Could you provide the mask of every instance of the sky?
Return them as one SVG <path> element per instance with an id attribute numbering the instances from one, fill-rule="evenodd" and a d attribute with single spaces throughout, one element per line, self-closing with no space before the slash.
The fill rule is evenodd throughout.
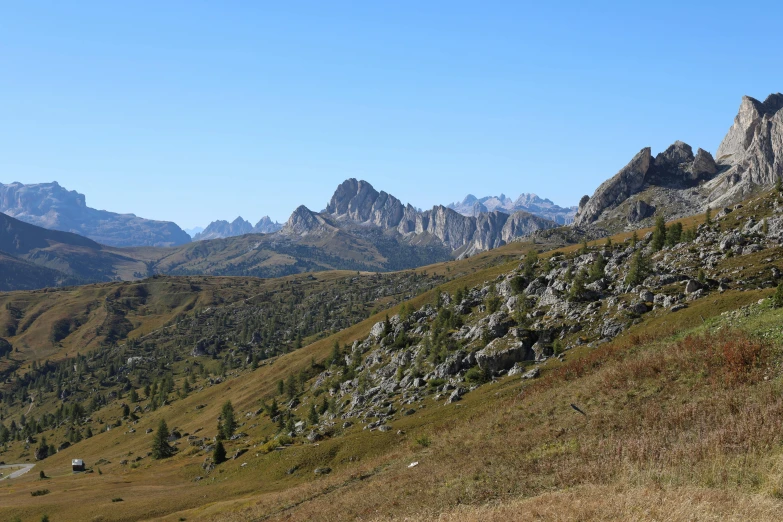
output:
<path id="1" fill-rule="evenodd" d="M 640 149 L 651 145 L 654 155 L 678 139 L 714 153 L 733 120 L 743 94 L 761 99 L 783 89 L 783 16 L 777 2 L 528 2 L 520 1 L 268 2 L 148 2 L 0 1 L 0 182 L 55 182 L 86 195 L 88 206 L 174 222 L 186 228 L 240 215 L 254 223 L 264 214 L 283 222 L 299 204 L 321 211 L 340 182 L 354 176 L 422 209 L 475 196 L 534 192 L 561 205 L 572 205 L 622 168 Z"/>

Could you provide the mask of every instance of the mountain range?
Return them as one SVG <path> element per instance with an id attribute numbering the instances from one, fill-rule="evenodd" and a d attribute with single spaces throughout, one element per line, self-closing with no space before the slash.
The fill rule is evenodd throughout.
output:
<path id="1" fill-rule="evenodd" d="M 0 185 L 0 212 L 28 223 L 49 229 L 75 233 L 86 237 L 105 245 L 118 247 L 133 246 L 175 246 L 190 242 L 191 237 L 173 222 L 158 221 L 141 218 L 133 214 L 120 214 L 103 210 L 98 210 L 87 206 L 85 196 L 75 191 L 68 191 L 56 182 L 35 184 L 14 183 Z"/>
<path id="2" fill-rule="evenodd" d="M 340 269 L 376 271 L 400 270 L 471 255 L 558 227 L 558 223 L 524 210 L 509 211 L 522 206 L 564 221 L 573 209 L 564 209 L 533 195 L 523 195 L 514 202 L 503 195 L 479 199 L 469 195 L 462 203 L 421 211 L 364 181 L 351 178 L 339 185 L 322 213 L 299 206 L 282 226 L 265 217 L 254 226 L 241 218 L 213 223 L 192 241 L 173 223 L 155 221 L 88 208 L 83 195 L 63 189 L 56 183 L 33 185 L 0 185 L 0 202 L 7 211 L 0 222 L 0 262 L 3 290 L 74 284 L 82 282 L 138 279 L 157 274 L 188 275 L 245 275 L 272 277 L 309 271 Z M 628 164 L 579 203 L 572 228 L 561 228 L 561 236 L 573 239 L 575 230 L 592 237 L 649 225 L 657 214 L 671 220 L 733 203 L 775 183 L 783 173 L 783 94 L 772 94 L 763 102 L 744 96 L 738 114 L 718 149 L 717 162 L 708 151 L 677 141 L 654 157 L 649 147 L 643 148 Z M 129 243 L 142 246 L 117 247 Z"/>
<path id="3" fill-rule="evenodd" d="M 576 206 L 564 208 L 557 205 L 548 199 L 543 199 L 535 194 L 523 193 L 515 201 L 503 194 L 499 196 L 487 196 L 479 198 L 471 194 L 467 195 L 462 202 L 451 203 L 446 207 L 468 216 L 476 216 L 493 211 L 498 211 L 508 213 L 513 213 L 517 211 L 524 211 L 553 221 L 559 224 L 567 224 L 571 222 L 577 210 Z"/>
<path id="4" fill-rule="evenodd" d="M 251 223 L 239 216 L 232 223 L 225 220 L 218 220 L 211 223 L 202 231 L 193 236 L 194 241 L 223 238 L 255 233 L 274 233 L 281 229 L 283 225 L 273 221 L 267 216 L 262 217 L 254 227 Z"/>

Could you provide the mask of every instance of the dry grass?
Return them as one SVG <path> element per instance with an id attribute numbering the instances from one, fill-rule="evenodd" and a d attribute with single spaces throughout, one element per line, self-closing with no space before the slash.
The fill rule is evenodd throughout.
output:
<path id="1" fill-rule="evenodd" d="M 543 494 L 529 499 L 516 500 L 498 505 L 474 506 L 462 506 L 436 516 L 416 515 L 405 517 L 385 517 L 374 519 L 375 522 L 407 521 L 456 522 L 481 522 L 534 521 L 567 522 L 581 520 L 620 521 L 627 522 L 656 520 L 669 522 L 722 521 L 742 522 L 751 521 L 779 521 L 783 515 L 780 502 L 761 495 L 751 495 L 728 491 L 720 491 L 695 488 L 666 489 L 662 488 L 635 488 L 587 486 L 564 491 Z"/>

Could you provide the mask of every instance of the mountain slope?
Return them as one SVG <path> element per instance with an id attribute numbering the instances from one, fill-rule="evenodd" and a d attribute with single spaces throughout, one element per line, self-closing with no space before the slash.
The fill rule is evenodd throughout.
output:
<path id="1" fill-rule="evenodd" d="M 49 229 L 71 232 L 90 238 L 102 244 L 116 247 L 133 246 L 172 246 L 190 242 L 190 237 L 174 223 L 144 219 L 131 214 L 120 214 L 91 208 L 86 205 L 85 196 L 74 191 L 69 191 L 60 186 L 57 182 L 25 185 L 15 182 L 10 184 L 0 184 L 0 211 L 19 220 Z"/>
<path id="2" fill-rule="evenodd" d="M 44 437 L 55 446 L 72 441 L 9 488 L 0 515 L 39 519 L 45 508 L 57 520 L 107 519 L 274 520 L 430 519 L 444 513 L 447 520 L 502 519 L 520 505 L 587 519 L 606 514 L 622 520 L 625 508 L 654 510 L 666 519 L 691 520 L 706 498 L 716 519 L 775 519 L 782 511 L 778 449 L 783 440 L 780 363 L 780 310 L 770 307 L 769 275 L 779 266 L 783 220 L 774 194 L 770 194 L 704 226 L 704 215 L 684 222 L 687 229 L 697 225 L 698 236 L 654 252 L 649 239 L 631 241 L 628 234 L 580 247 L 563 248 L 520 266 L 519 254 L 535 246 L 519 242 L 471 258 L 413 272 L 464 273 L 399 305 L 342 331 L 287 354 L 252 362 L 259 347 L 242 339 L 242 300 L 221 303 L 215 287 L 198 289 L 202 301 L 147 336 L 33 370 L 26 360 L 19 379 L 2 383 L 7 406 L 6 427 L 13 420 L 19 436 L 2 456 L 8 462 L 23 461 Z M 210 459 L 219 414 L 230 398 L 238 424 L 236 438 L 224 441 L 230 459 L 217 465 Z M 280 286 L 248 306 L 247 316 L 265 322 L 267 312 L 288 313 L 278 291 L 296 297 L 299 286 L 287 281 L 266 281 Z M 175 456 L 159 461 L 148 458 L 154 430 L 162 419 L 174 431 Z M 140 311 L 146 307 L 134 284 L 103 284 L 114 306 L 127 302 Z M 651 272 L 640 287 L 623 284 L 635 255 L 649 255 Z M 582 269 L 591 273 L 600 253 L 605 259 L 603 283 L 573 294 Z M 308 294 L 325 304 L 340 296 L 340 286 L 357 283 L 346 273 L 333 289 L 319 288 Z M 98 473 L 72 474 L 71 458 L 83 458 Z M 738 223 L 769 221 L 767 235 L 749 227 L 738 234 Z M 254 294 L 241 280 L 233 280 L 235 297 Z M 515 255 L 477 266 L 476 258 L 497 256 L 499 250 Z M 26 450 L 24 438 L 40 421 L 42 430 Z M 682 284 L 697 281 L 699 268 L 705 271 L 703 288 Z M 21 412 L 29 411 L 30 428 L 20 429 Z M 47 488 L 46 505 L 29 492 Z M 77 403 L 85 408 L 84 415 L 68 416 Z M 261 337 L 285 328 L 258 328 Z M 35 475 L 42 468 L 50 478 L 43 484 Z M 178 281 L 186 294 L 194 281 Z M 29 297 L 46 304 L 46 294 Z M 122 498 L 122 510 L 108 500 Z M 296 309 L 319 308 L 303 302 Z M 559 498 L 574 504 L 557 507 Z"/>
<path id="3" fill-rule="evenodd" d="M 36 272 L 42 277 L 36 287 L 49 286 L 53 282 L 60 284 L 73 284 L 77 282 L 90 282 L 115 280 L 123 274 L 129 278 L 133 272 L 147 273 L 145 264 L 117 249 L 112 249 L 99 244 L 92 240 L 73 233 L 51 230 L 32 225 L 0 213 L 0 251 L 16 258 L 56 272 Z M 30 288 L 32 273 L 22 278 L 17 287 L 12 276 L 6 278 L 6 289 Z"/>

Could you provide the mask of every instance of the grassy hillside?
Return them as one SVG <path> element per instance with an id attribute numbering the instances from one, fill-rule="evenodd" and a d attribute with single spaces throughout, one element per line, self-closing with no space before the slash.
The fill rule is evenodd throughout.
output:
<path id="1" fill-rule="evenodd" d="M 709 279 L 731 275 L 731 286 L 694 300 L 677 313 L 660 307 L 633 319 L 633 327 L 610 342 L 581 344 L 539 365 L 540 377 L 528 381 L 512 375 L 492 379 L 449 405 L 440 391 L 428 386 L 411 414 L 395 414 L 389 431 L 364 429 L 360 421 L 346 427 L 338 414 L 326 438 L 312 442 L 300 434 L 289 444 L 268 412 L 272 398 L 285 411 L 288 392 L 280 393 L 277 383 L 294 378 L 297 404 L 290 405 L 293 418 L 302 419 L 327 396 L 315 380 L 328 366 L 336 341 L 340 347 L 366 338 L 374 324 L 397 309 L 403 295 L 414 310 L 435 302 L 440 294 L 483 285 L 519 268 L 521 254 L 545 245 L 517 243 L 464 260 L 398 273 L 386 288 L 417 277 L 427 284 L 380 299 L 375 314 L 327 336 L 315 335 L 302 341 L 305 347 L 258 360 L 256 368 L 246 362 L 241 335 L 247 291 L 241 286 L 211 292 L 201 289 L 193 308 L 153 313 L 126 336 L 137 341 L 102 348 L 77 363 L 85 405 L 92 389 L 121 390 L 124 395 L 97 402 L 88 420 L 62 421 L 27 444 L 22 440 L 9 443 L 0 456 L 6 462 L 31 462 L 41 435 L 57 444 L 90 427 L 93 434 L 38 463 L 31 474 L 0 484 L 0 495 L 6 500 L 0 514 L 36 521 L 45 512 L 54 520 L 299 520 L 392 519 L 501 520 L 509 517 L 563 520 L 599 518 L 692 520 L 696 518 L 777 520 L 783 512 L 779 446 L 783 443 L 781 388 L 781 309 L 771 307 L 772 286 L 767 284 L 772 268 L 781 269 L 779 248 L 768 245 L 756 252 L 714 255 L 700 266 L 687 245 L 658 253 L 655 260 L 696 277 L 702 265 Z M 173 369 L 174 391 L 158 404 L 143 391 L 146 375 L 128 372 L 130 387 L 139 392 L 137 421 L 122 413 L 130 388 L 104 371 L 103 352 L 113 361 L 126 359 L 130 348 L 156 358 L 144 371 L 153 383 L 165 382 L 164 367 Z M 34 400 L 11 393 L 3 399 L 3 422 L 54 416 L 73 407 L 73 399 L 58 401 L 53 390 L 30 385 Z M 210 471 L 203 467 L 211 453 L 204 449 L 216 434 L 221 405 L 230 398 L 244 436 L 226 442 L 229 460 Z M 713 227 L 713 231 L 774 215 L 774 195 L 749 202 Z M 149 457 L 152 433 L 161 418 L 180 433 L 175 456 L 158 462 Z M 210 357 L 188 358 L 193 342 L 212 329 L 229 344 Z M 308 295 L 329 301 L 336 290 L 353 288 L 355 275 L 339 273 Z M 128 284 L 91 286 L 93 292 L 120 290 L 115 303 L 131 299 L 130 315 L 143 317 Z M 25 309 L 31 316 L 47 304 L 43 292 L 14 294 L 31 300 Z M 33 372 L 34 337 L 31 331 L 18 374 Z M 94 472 L 74 475 L 69 470 L 70 458 L 84 458 Z M 559 248 L 559 259 L 575 259 L 582 246 Z M 275 298 L 265 297 L 252 314 L 260 316 L 265 302 L 290 314 Z M 161 278 L 165 284 L 193 284 L 190 278 Z M 295 286 L 292 278 L 255 283 Z M 212 302 L 222 291 L 238 301 Z M 291 342 L 291 338 L 272 338 L 270 347 Z M 151 304 L 167 293 L 149 290 Z M 686 228 L 704 220 L 702 216 L 686 220 Z M 67 298 L 58 297 L 57 308 L 70 306 Z M 179 394 L 186 377 L 192 390 Z M 327 467 L 331 473 L 315 475 L 314 470 Z M 48 494 L 32 497 L 31 492 L 46 489 Z M 587 244 L 596 250 L 603 240 Z M 615 235 L 615 245 L 628 238 Z M 65 373 L 52 370 L 65 383 Z M 50 478 L 38 479 L 40 469 Z"/>

